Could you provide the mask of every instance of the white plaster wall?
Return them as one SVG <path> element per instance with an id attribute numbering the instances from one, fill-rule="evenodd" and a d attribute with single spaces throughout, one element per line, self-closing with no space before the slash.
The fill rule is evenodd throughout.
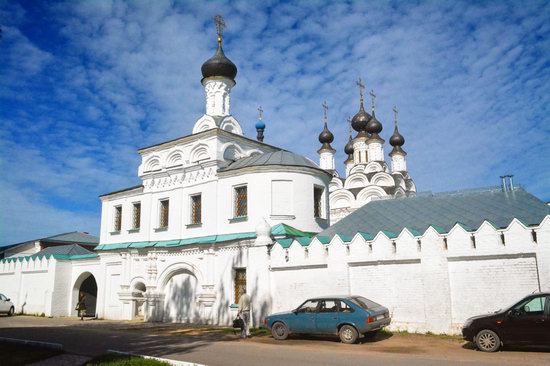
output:
<path id="1" fill-rule="evenodd" d="M 366 241 L 358 234 L 348 243 L 335 236 L 330 244 L 322 244 L 316 238 L 306 248 L 295 242 L 286 250 L 276 243 L 269 253 L 266 245 L 256 246 L 252 240 L 214 245 L 147 250 L 126 250 L 103 252 L 98 259 L 69 261 L 33 260 L 0 263 L 0 286 L 6 295 L 15 300 L 18 312 L 24 303 L 25 312 L 49 315 L 73 314 L 75 282 L 85 273 L 93 273 L 98 285 L 98 313 L 100 317 L 115 319 L 131 318 L 131 300 L 127 297 L 133 283 L 143 280 L 152 299 L 148 306 L 154 307 L 154 297 L 161 301 L 156 320 L 163 320 L 165 305 L 173 308 L 179 303 L 170 301 L 166 287 L 172 277 L 179 282 L 181 273 L 191 273 L 194 278 L 193 286 L 196 290 L 192 301 L 200 322 L 216 324 L 228 324 L 234 315 L 234 268 L 247 268 L 247 288 L 253 296 L 255 325 L 268 313 L 292 309 L 308 297 L 335 294 L 354 294 L 366 296 L 388 307 L 393 315 L 391 329 L 445 333 L 458 333 L 461 325 L 467 317 L 501 308 L 539 288 L 546 291 L 549 287 L 550 249 L 550 221 L 547 217 L 537 229 L 537 242 L 532 241 L 532 230 L 515 221 L 503 231 L 484 224 L 476 233 L 469 233 L 458 226 L 443 236 L 431 228 L 417 238 L 404 229 L 395 239 L 379 233 L 372 241 Z M 471 234 L 477 237 L 475 249 L 471 244 Z M 505 231 L 505 245 L 500 240 L 500 233 Z"/>

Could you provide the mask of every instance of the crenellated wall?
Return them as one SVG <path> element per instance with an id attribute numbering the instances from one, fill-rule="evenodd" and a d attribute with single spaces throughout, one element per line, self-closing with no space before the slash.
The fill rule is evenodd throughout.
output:
<path id="1" fill-rule="evenodd" d="M 234 286 L 236 269 L 246 269 L 247 289 L 253 300 L 253 324 L 258 325 L 267 314 L 295 308 L 308 298 L 336 294 L 352 294 L 365 296 L 388 307 L 392 316 L 391 328 L 414 332 L 459 333 L 462 324 L 468 317 L 493 311 L 509 305 L 533 291 L 550 291 L 550 215 L 537 226 L 528 227 L 515 219 L 504 229 L 497 229 L 485 221 L 476 231 L 469 231 L 458 223 L 447 233 L 431 226 L 422 233 L 405 229 L 400 232 L 359 233 L 352 237 L 343 236 L 287 239 L 271 244 L 269 225 L 264 222 L 256 239 L 237 240 L 223 243 L 156 248 L 123 248 L 100 252 L 99 257 L 74 260 L 59 260 L 52 257 L 30 257 L 0 260 L 0 289 L 15 301 L 16 311 L 49 316 L 76 316 L 75 307 L 80 286 L 85 279 L 93 276 L 98 286 L 96 314 L 100 317 L 114 319 L 135 319 L 142 307 L 145 320 L 156 321 L 228 324 L 236 314 Z"/>
<path id="2" fill-rule="evenodd" d="M 406 229 L 399 233 L 380 232 L 374 236 L 367 234 L 358 234 L 351 238 L 342 238 L 337 235 L 325 244 L 315 237 L 310 243 L 295 240 L 290 244 L 276 244 L 271 251 L 270 266 L 273 301 L 273 312 L 292 309 L 309 297 L 333 294 L 353 294 L 365 296 L 388 307 L 393 317 L 391 328 L 416 332 L 459 333 L 462 324 L 468 317 L 494 311 L 511 304 L 533 291 L 550 291 L 550 215 L 538 227 L 527 227 L 517 220 L 513 220 L 506 229 L 498 230 L 487 221 L 475 232 L 468 232 L 458 224 L 448 233 L 442 234 L 431 226 L 423 233 L 412 233 Z M 537 241 L 532 240 L 536 232 Z"/>

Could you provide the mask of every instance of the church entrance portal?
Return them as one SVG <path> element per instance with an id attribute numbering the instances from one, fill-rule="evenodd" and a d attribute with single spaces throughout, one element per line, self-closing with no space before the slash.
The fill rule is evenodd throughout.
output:
<path id="1" fill-rule="evenodd" d="M 167 283 L 164 289 L 165 296 L 164 301 L 164 321 L 167 322 L 192 323 L 197 322 L 199 319 L 198 309 L 196 305 L 196 295 L 198 284 L 197 278 L 191 273 L 187 271 L 180 271 L 172 276 Z"/>
<path id="2" fill-rule="evenodd" d="M 73 304 L 72 308 L 77 316 L 75 309 L 81 295 L 84 294 L 85 298 L 85 304 L 86 308 L 84 316 L 92 317 L 96 317 L 97 291 L 97 283 L 94 277 L 91 273 L 87 272 L 80 275 L 79 279 L 76 282 L 73 291 L 74 306 Z"/>

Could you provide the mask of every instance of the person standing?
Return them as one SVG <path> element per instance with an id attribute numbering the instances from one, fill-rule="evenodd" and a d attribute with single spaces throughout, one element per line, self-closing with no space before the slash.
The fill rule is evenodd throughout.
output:
<path id="1" fill-rule="evenodd" d="M 245 338 L 250 337 L 250 331 L 249 327 L 250 323 L 250 307 L 251 299 L 249 295 L 247 294 L 245 289 L 245 291 L 240 297 L 238 303 L 238 308 L 239 314 L 244 322 L 244 326 L 241 331 L 241 338 Z"/>
<path id="2" fill-rule="evenodd" d="M 77 304 L 76 309 L 78 311 L 78 315 L 81 319 L 82 322 L 84 315 L 86 311 L 86 305 L 85 303 L 86 297 L 84 293 L 80 293 L 79 298 L 79 300 Z"/>

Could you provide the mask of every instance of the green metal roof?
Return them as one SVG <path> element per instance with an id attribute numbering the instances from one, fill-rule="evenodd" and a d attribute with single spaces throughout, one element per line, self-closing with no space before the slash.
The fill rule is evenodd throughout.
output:
<path id="1" fill-rule="evenodd" d="M 506 228 L 515 217 L 527 226 L 538 225 L 550 212 L 550 207 L 534 196 L 528 193 L 521 188 L 517 188 L 512 191 L 504 192 L 499 188 L 482 189 L 451 192 L 436 194 L 422 194 L 412 197 L 372 201 L 360 208 L 319 234 L 328 237 L 347 235 L 354 236 L 357 232 L 378 234 L 381 230 L 390 238 L 396 237 L 405 227 L 415 235 L 421 235 L 430 226 L 442 234 L 447 233 L 457 224 L 469 231 L 475 231 L 484 221 L 488 221 L 496 228 Z"/>
<path id="2" fill-rule="evenodd" d="M 140 248 L 155 247 L 159 248 L 166 247 L 166 248 L 173 247 L 190 245 L 209 244 L 230 241 L 234 240 L 251 239 L 256 238 L 256 234 L 253 232 L 247 232 L 243 233 L 238 233 L 206 236 L 191 238 L 159 241 L 131 242 L 124 243 L 104 244 L 99 245 L 94 249 L 103 251 L 104 250 L 124 249 L 131 248 Z"/>
<path id="3" fill-rule="evenodd" d="M 277 236 L 303 237 L 311 237 L 315 235 L 315 233 L 307 232 L 302 231 L 291 226 L 283 223 L 279 223 L 281 224 L 274 225 L 271 230 L 272 235 Z"/>

